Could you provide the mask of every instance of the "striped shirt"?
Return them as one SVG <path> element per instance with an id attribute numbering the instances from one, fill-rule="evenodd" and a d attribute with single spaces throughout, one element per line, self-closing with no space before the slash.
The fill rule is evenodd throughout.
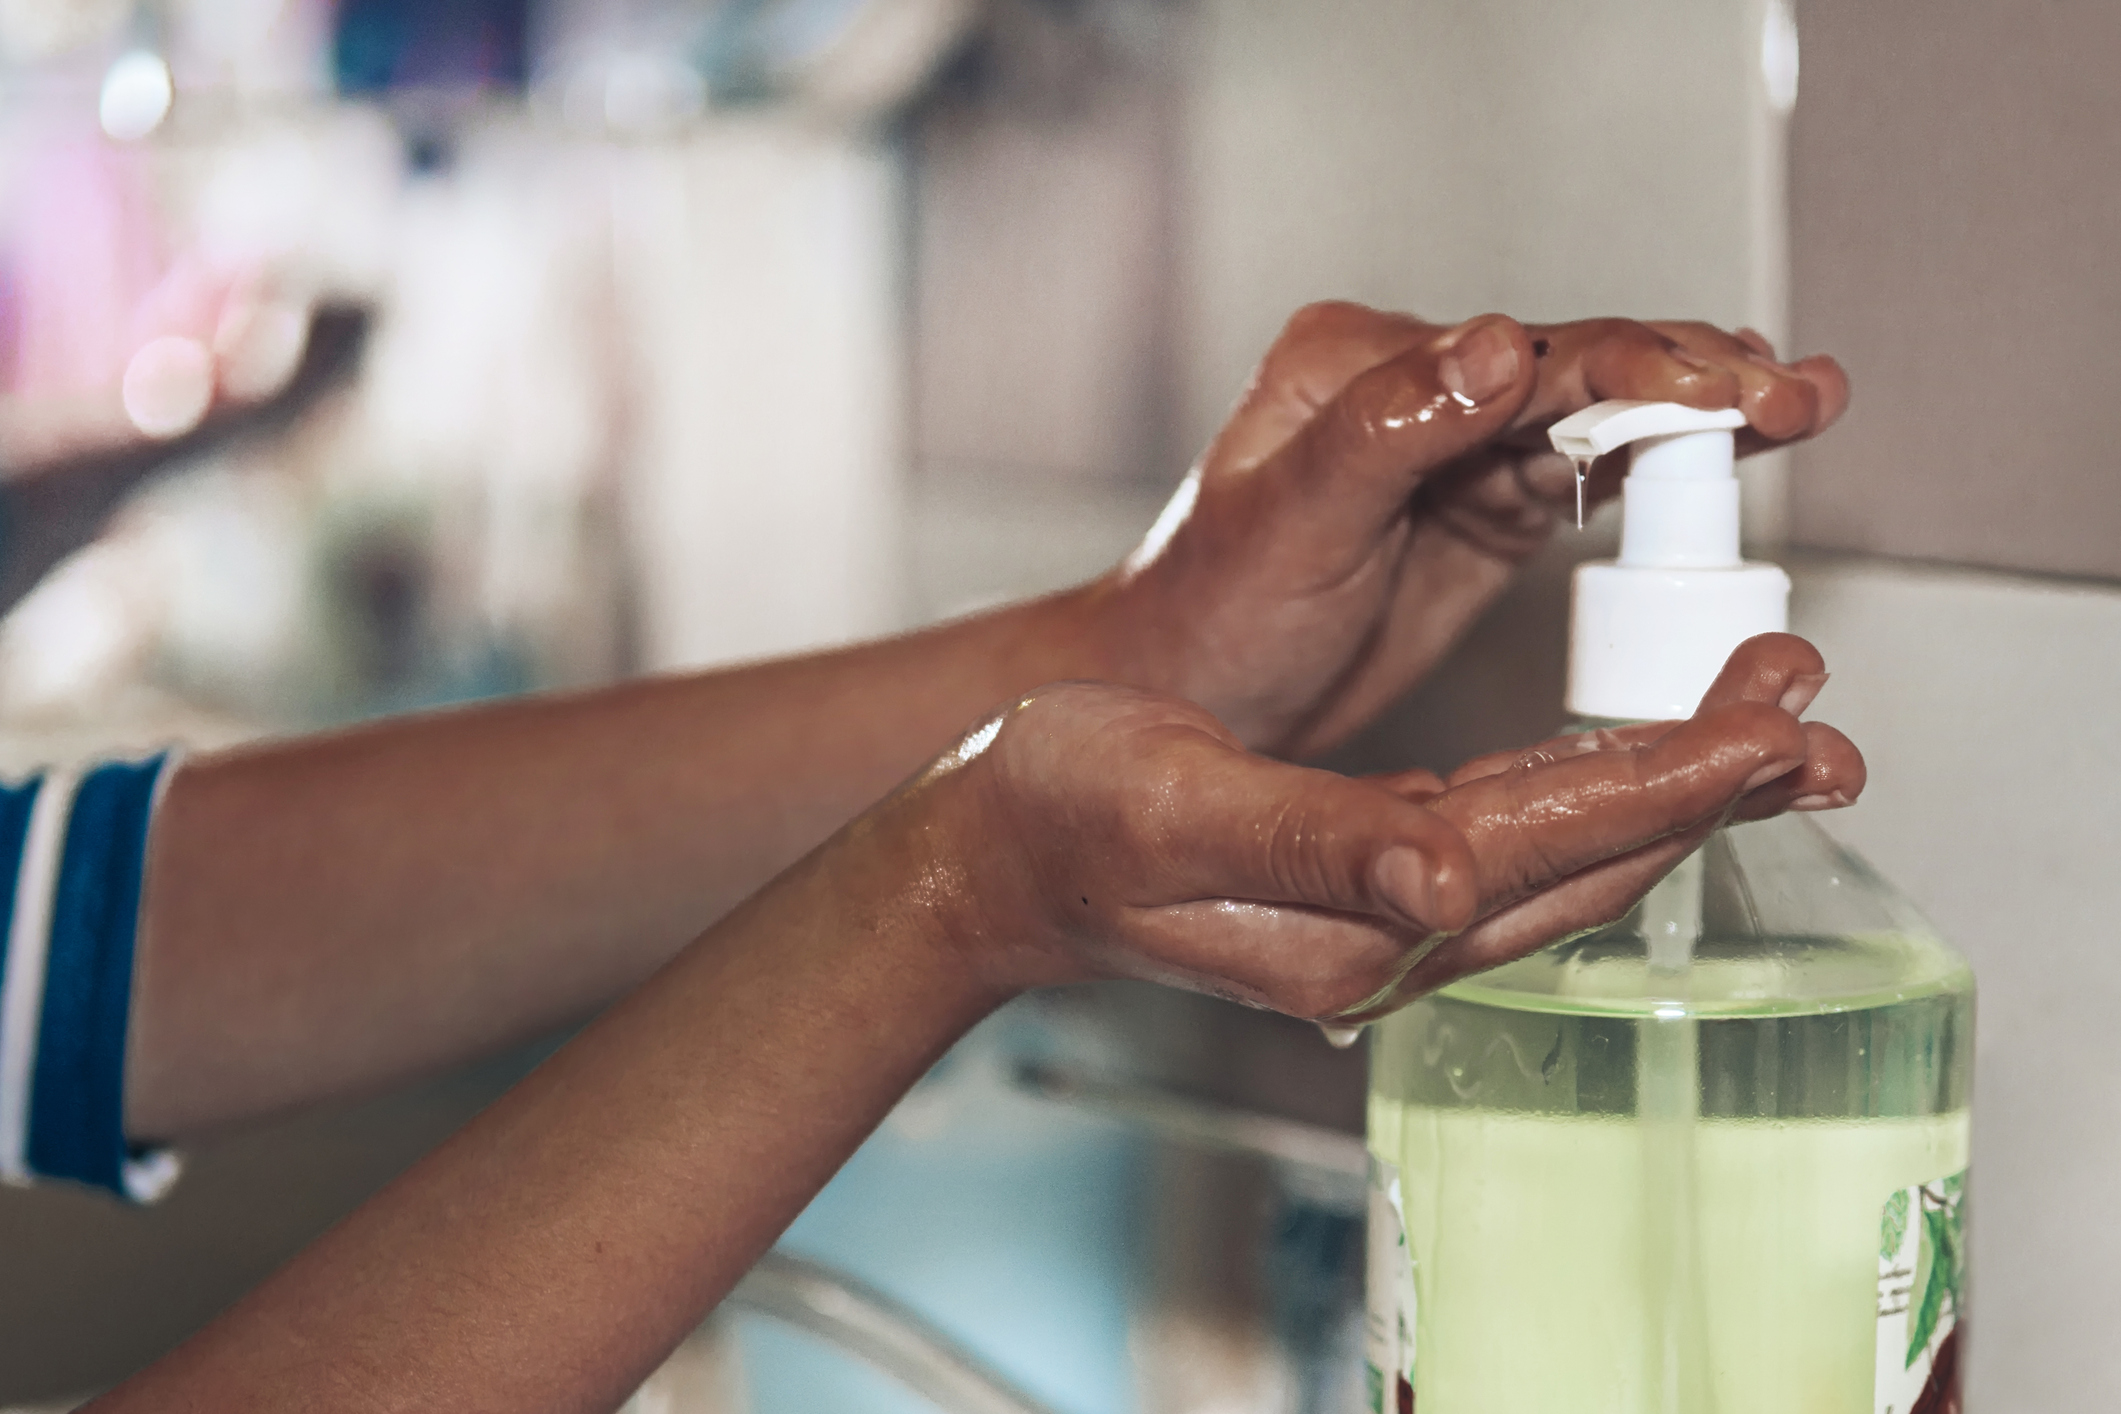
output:
<path id="1" fill-rule="evenodd" d="M 136 1149 L 123 1129 L 123 1089 L 135 943 L 151 816 L 176 762 L 165 753 L 141 761 L 101 763 L 81 771 L 53 770 L 0 789 L 0 1036 L 0 1182 L 19 1185 L 56 1178 L 97 1186 L 138 1203 L 153 1201 L 174 1181 L 179 1164 L 171 1153 Z"/>

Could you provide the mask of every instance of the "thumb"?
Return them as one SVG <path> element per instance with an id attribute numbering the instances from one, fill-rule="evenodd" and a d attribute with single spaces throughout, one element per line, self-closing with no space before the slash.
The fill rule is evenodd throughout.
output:
<path id="1" fill-rule="evenodd" d="M 1526 330 L 1507 315 L 1485 315 L 1440 333 L 1356 377 L 1260 470 L 1275 479 L 1313 531 L 1337 544 L 1374 537 L 1390 525 L 1426 475 L 1504 431 L 1534 388 L 1535 359 Z"/>
<path id="2" fill-rule="evenodd" d="M 1429 931 L 1451 931 L 1469 921 L 1477 904 L 1475 859 L 1460 831 L 1440 815 L 1377 784 L 1221 747 L 1188 770 L 1188 847 L 1178 856 L 1179 888 L 1187 897 L 1239 899 L 1377 917 Z"/>

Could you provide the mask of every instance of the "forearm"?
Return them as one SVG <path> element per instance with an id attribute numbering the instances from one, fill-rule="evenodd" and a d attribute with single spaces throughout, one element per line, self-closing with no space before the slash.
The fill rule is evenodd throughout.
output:
<path id="1" fill-rule="evenodd" d="M 180 1350 L 114 1393 L 98 1409 L 596 1410 L 613 1408 L 733 1284 L 923 1071 L 1002 996 L 961 966 L 944 936 L 951 891 L 938 888 L 918 829 L 835 841 L 724 921 L 467 1128 Z"/>
<path id="2" fill-rule="evenodd" d="M 1102 673 L 1093 589 L 996 612 L 897 640 L 807 658 L 395 721 L 201 760 L 178 775 L 158 818 L 149 872 L 128 1066 L 128 1130 L 139 1138 L 180 1138 L 329 1096 L 366 1090 L 549 1031 L 623 994 L 747 894 L 902 780 L 990 707 L 1046 679 Z"/>

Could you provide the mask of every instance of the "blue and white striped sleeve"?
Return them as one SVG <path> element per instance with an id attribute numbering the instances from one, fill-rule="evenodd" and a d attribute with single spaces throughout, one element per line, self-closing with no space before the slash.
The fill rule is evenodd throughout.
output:
<path id="1" fill-rule="evenodd" d="M 176 758 L 164 753 L 139 761 L 102 763 L 81 771 L 55 770 L 0 788 L 0 1047 L 0 1181 L 18 1185 L 56 1178 L 100 1187 L 135 1202 L 152 1202 L 174 1182 L 179 1166 L 173 1153 L 134 1149 L 123 1128 L 124 1074 L 136 935 L 150 822 Z"/>

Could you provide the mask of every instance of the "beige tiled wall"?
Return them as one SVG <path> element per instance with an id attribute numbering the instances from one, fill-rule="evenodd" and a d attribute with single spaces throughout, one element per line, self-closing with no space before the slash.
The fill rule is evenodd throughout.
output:
<path id="1" fill-rule="evenodd" d="M 1990 1414 L 2121 1408 L 2121 1350 L 2110 1333 L 2121 1312 L 2121 1227 L 2111 1215 L 2113 1180 L 2121 1161 L 2121 763 L 2121 589 L 1855 560 L 1798 564 L 1795 626 L 1819 643 L 1835 675 L 1814 713 L 1846 729 L 1864 749 L 1873 774 L 1863 802 L 1827 823 L 1907 890 L 1975 964 L 1980 988 L 1976 1103 L 1974 1352 L 1969 1407 Z"/>
<path id="2" fill-rule="evenodd" d="M 1522 0 L 1467 4 L 1386 3 L 1381 0 L 1209 0 L 1200 6 L 1187 132 L 1185 441 L 1197 446 L 1212 432 L 1252 363 L 1295 306 L 1316 298 L 1351 298 L 1449 319 L 1496 309 L 1539 320 L 1615 313 L 1779 323 L 1779 185 L 1765 183 L 1751 158 L 1760 144 L 1759 4 L 1621 0 L 1589 6 Z"/>
<path id="3" fill-rule="evenodd" d="M 2068 573 L 2121 576 L 2121 496 L 2114 478 L 2121 405 L 2111 392 L 2121 357 L 2115 343 L 2121 291 L 2121 7 L 2110 0 L 1861 0 L 1807 0 L 1799 9 L 1804 75 L 1790 138 L 1794 329 L 1803 347 L 1833 350 L 1850 368 L 1858 394 L 1843 429 L 1798 460 L 1794 512 L 1800 541 L 1839 549 Z"/>
<path id="4" fill-rule="evenodd" d="M 2121 872 L 2110 857 L 2121 839 L 2121 712 L 2121 502 L 2111 470 L 2121 417 L 2110 391 L 2121 235 L 2121 7 L 2095 0 L 2005 6 L 1970 0 L 1850 4 L 1808 0 L 1799 9 L 1805 76 L 1790 140 L 1794 323 L 1801 344 L 1831 350 L 1850 368 L 1856 395 L 1846 422 L 1795 461 L 1793 530 L 1805 545 L 2089 577 L 2072 581 L 1868 560 L 1816 561 L 1799 573 L 1798 626 L 1818 640 L 1838 675 L 1818 711 L 1852 731 L 1874 768 L 1870 794 L 1832 826 L 1904 885 L 1975 961 L 1980 980 L 1972 1406 L 1990 1414 L 2121 1407 L 2121 1351 L 2110 1335 L 2120 1311 L 2121 1232 L 2107 1212 L 2112 1173 L 2121 1162 Z"/>

